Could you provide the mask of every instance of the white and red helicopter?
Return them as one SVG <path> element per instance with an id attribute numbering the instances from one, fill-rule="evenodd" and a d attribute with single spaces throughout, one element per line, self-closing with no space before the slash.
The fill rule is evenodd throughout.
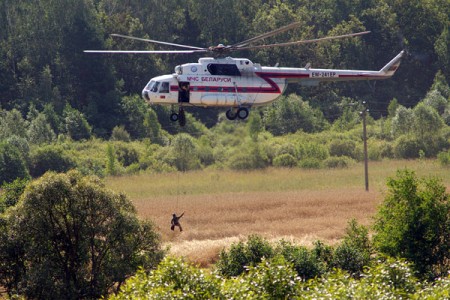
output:
<path id="1" fill-rule="evenodd" d="M 226 117 L 230 120 L 248 118 L 250 107 L 265 105 L 275 101 L 285 90 L 289 83 L 298 83 L 309 86 L 317 85 L 321 82 L 363 80 L 375 80 L 391 78 L 397 69 L 404 52 L 403 50 L 380 70 L 376 71 L 325 69 L 316 69 L 307 64 L 304 68 L 266 67 L 253 62 L 246 58 L 239 58 L 225 57 L 233 51 L 289 46 L 357 36 L 369 33 L 370 31 L 361 32 L 323 38 L 282 43 L 259 45 L 249 45 L 261 40 L 290 29 L 299 25 L 299 23 L 294 23 L 230 46 L 221 45 L 205 48 L 171 43 L 116 34 L 112 34 L 112 36 L 183 48 L 186 50 L 84 50 L 88 53 L 110 53 L 161 54 L 184 53 L 190 54 L 199 53 L 211 53 L 215 56 L 200 58 L 198 63 L 189 63 L 176 66 L 174 74 L 158 76 L 151 79 L 142 91 L 142 97 L 151 104 L 172 105 L 171 121 L 178 121 L 181 126 L 185 126 L 185 116 L 183 107 L 188 106 L 215 107 L 224 107 L 229 108 L 226 113 Z M 174 106 L 178 106 L 178 112 L 173 111 Z"/>

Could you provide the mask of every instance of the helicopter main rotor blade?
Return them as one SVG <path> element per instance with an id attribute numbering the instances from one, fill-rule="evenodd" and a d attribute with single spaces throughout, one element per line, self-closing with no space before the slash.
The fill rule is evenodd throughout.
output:
<path id="1" fill-rule="evenodd" d="M 172 46 L 185 48 L 192 49 L 200 50 L 204 50 L 206 48 L 202 48 L 193 46 L 178 44 L 173 43 L 165 42 L 154 40 L 141 38 L 130 36 L 123 35 L 119 34 L 111 34 L 111 36 L 129 39 L 133 40 L 137 40 L 146 42 L 159 44 Z"/>
<path id="2" fill-rule="evenodd" d="M 94 53 L 125 54 L 185 54 L 200 53 L 204 53 L 209 51 L 204 49 L 202 50 L 85 50 L 82 52 L 89 53 Z"/>
<path id="3" fill-rule="evenodd" d="M 290 24 L 272 31 L 265 33 L 260 35 L 241 42 L 230 46 L 232 48 L 240 48 L 245 46 L 251 43 L 258 41 L 262 39 L 267 38 L 280 33 L 288 30 L 295 27 L 299 26 L 301 22 L 295 22 Z"/>
<path id="4" fill-rule="evenodd" d="M 339 39 L 350 37 L 358 36 L 370 33 L 370 31 L 366 31 L 362 32 L 354 33 L 344 35 L 327 37 L 308 40 L 304 40 L 291 42 L 281 43 L 262 45 L 251 46 L 245 47 L 241 47 L 234 50 L 246 50 L 259 49 L 275 47 L 282 47 L 295 45 L 302 44 L 314 43 L 328 40 Z"/>

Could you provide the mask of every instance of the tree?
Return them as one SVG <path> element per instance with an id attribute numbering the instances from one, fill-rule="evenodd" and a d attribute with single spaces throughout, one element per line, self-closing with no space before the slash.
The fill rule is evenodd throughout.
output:
<path id="1" fill-rule="evenodd" d="M 78 140 L 89 139 L 91 135 L 91 128 L 83 114 L 77 110 L 72 108 L 68 106 L 65 110 L 65 129 L 68 135 L 74 140 Z"/>
<path id="2" fill-rule="evenodd" d="M 30 123 L 27 134 L 28 134 L 28 139 L 30 143 L 38 145 L 43 144 L 47 144 L 53 142 L 55 139 L 55 134 L 53 130 L 48 122 L 45 113 L 39 113 Z"/>
<path id="3" fill-rule="evenodd" d="M 4 183 L 4 182 L 9 183 L 13 181 L 18 178 L 28 178 L 29 176 L 25 163 L 19 151 L 16 147 L 5 142 L 0 142 L 0 185 Z"/>
<path id="4" fill-rule="evenodd" d="M 97 177 L 84 177 L 79 173 L 74 171 L 66 174 L 48 173 L 28 186 L 19 203 L 2 218 L 0 224 L 3 228 L 0 234 L 0 284 L 5 286 L 10 295 L 17 294 L 34 299 L 97 299 L 106 295 L 110 289 L 118 288 L 125 279 L 135 273 L 140 265 L 145 270 L 152 268 L 162 259 L 163 253 L 160 248 L 160 238 L 151 223 L 139 221 L 131 201 L 124 194 L 117 194 L 107 189 Z"/>
<path id="5" fill-rule="evenodd" d="M 445 187 L 440 181 L 434 178 L 426 179 L 418 179 L 413 171 L 405 170 L 397 171 L 397 178 L 388 178 L 388 193 L 376 216 L 374 242 L 375 247 L 381 252 L 394 257 L 402 257 L 414 263 L 417 271 L 422 275 L 444 275 L 450 267 L 448 263 L 450 256 L 450 199 Z"/>

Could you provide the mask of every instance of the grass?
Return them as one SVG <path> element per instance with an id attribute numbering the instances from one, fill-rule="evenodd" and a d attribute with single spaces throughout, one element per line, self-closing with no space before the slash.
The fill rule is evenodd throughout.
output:
<path id="1" fill-rule="evenodd" d="M 448 169 L 440 167 L 435 161 L 388 161 L 369 163 L 369 193 L 364 190 L 364 172 L 362 164 L 346 169 L 334 170 L 270 169 L 259 171 L 242 172 L 224 171 L 201 171 L 181 173 L 157 174 L 107 178 L 107 184 L 111 189 L 125 193 L 132 199 L 140 216 L 154 221 L 162 235 L 164 243 L 171 247 L 172 254 L 185 256 L 190 260 L 205 266 L 213 262 L 222 248 L 234 241 L 245 239 L 249 234 L 259 234 L 269 239 L 278 240 L 282 238 L 308 245 L 319 239 L 330 244 L 336 243 L 343 235 L 348 222 L 354 218 L 361 224 L 370 225 L 373 217 L 386 189 L 385 184 L 387 177 L 395 176 L 396 170 L 406 168 L 415 171 L 418 176 L 439 176 L 450 189 L 450 173 Z M 180 220 L 184 229 L 182 233 L 169 231 L 172 212 L 180 213 L 184 211 L 186 215 Z"/>

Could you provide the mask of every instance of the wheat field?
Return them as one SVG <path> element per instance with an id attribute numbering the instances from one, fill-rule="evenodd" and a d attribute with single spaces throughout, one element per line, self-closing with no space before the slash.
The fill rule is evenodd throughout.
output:
<path id="1" fill-rule="evenodd" d="M 183 173 L 151 174 L 107 178 L 106 185 L 117 192 L 123 192 L 131 198 L 141 218 L 153 220 L 163 238 L 164 245 L 170 248 L 170 253 L 185 257 L 189 260 L 202 266 L 207 266 L 216 260 L 221 249 L 252 234 L 259 234 L 270 240 L 276 241 L 282 239 L 309 246 L 318 239 L 329 244 L 334 244 L 340 240 L 349 221 L 354 218 L 361 224 L 370 225 L 378 206 L 383 200 L 386 190 L 386 177 L 393 177 L 398 169 L 407 168 L 415 171 L 418 176 L 439 176 L 449 190 L 450 186 L 450 170 L 441 167 L 434 161 L 390 161 L 370 163 L 369 170 L 369 193 L 364 190 L 364 172 L 362 164 L 346 169 L 334 170 L 270 169 L 260 171 L 240 172 L 209 170 Z M 186 212 L 180 222 L 183 227 L 183 232 L 169 230 L 172 213 L 179 213 Z"/>

